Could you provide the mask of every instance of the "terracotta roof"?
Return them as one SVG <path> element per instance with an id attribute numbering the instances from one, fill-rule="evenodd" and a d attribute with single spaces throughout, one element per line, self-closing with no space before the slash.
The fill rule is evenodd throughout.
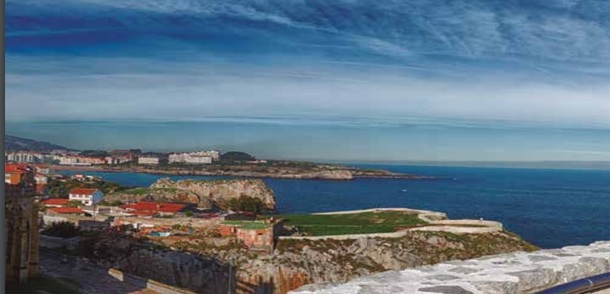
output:
<path id="1" fill-rule="evenodd" d="M 41 202 L 46 205 L 65 205 L 68 201 L 69 203 L 69 199 L 63 198 L 54 198 L 52 199 L 48 199 Z"/>
<path id="2" fill-rule="evenodd" d="M 70 189 L 70 194 L 88 195 L 92 195 L 93 193 L 97 191 L 97 189 L 79 188 L 75 188 L 71 190 Z"/>
<path id="3" fill-rule="evenodd" d="M 61 214 L 69 214 L 84 213 L 82 209 L 75 207 L 56 207 L 52 208 L 49 208 L 50 211 Z"/>
<path id="4" fill-rule="evenodd" d="M 5 164 L 5 173 L 24 173 L 27 167 L 27 165 L 23 164 Z"/>
<path id="5" fill-rule="evenodd" d="M 159 212 L 163 212 L 174 213 L 178 212 L 187 206 L 184 204 L 164 203 L 148 202 L 137 202 L 139 203 L 121 205 L 123 206 L 120 207 L 127 210 L 138 211 Z"/>
<path id="6" fill-rule="evenodd" d="M 133 211 L 129 212 L 129 213 L 140 216 L 151 216 L 155 214 L 157 212 L 149 211 Z"/>

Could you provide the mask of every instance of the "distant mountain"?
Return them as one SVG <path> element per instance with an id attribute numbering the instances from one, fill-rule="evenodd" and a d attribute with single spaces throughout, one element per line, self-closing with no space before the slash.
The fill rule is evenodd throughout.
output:
<path id="1" fill-rule="evenodd" d="M 49 152 L 53 150 L 72 150 L 72 149 L 62 146 L 54 144 L 47 142 L 33 140 L 9 135 L 5 135 L 5 151 L 28 151 Z"/>

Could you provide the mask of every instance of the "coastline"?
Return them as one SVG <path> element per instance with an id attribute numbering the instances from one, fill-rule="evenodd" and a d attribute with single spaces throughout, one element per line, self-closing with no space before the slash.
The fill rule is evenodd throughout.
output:
<path id="1" fill-rule="evenodd" d="M 204 176 L 221 176 L 247 178 L 262 178 L 285 179 L 314 180 L 323 180 L 346 181 L 361 178 L 398 179 L 413 180 L 438 179 L 438 177 L 422 176 L 404 174 L 392 173 L 388 171 L 381 170 L 374 174 L 351 168 L 346 168 L 335 170 L 328 170 L 305 172 L 294 172 L 290 173 L 276 172 L 242 171 L 238 171 L 216 170 L 212 171 L 206 170 L 196 170 L 174 169 L 171 170 L 153 169 L 142 167 L 118 167 L 96 166 L 81 166 L 53 165 L 51 169 L 65 171 L 79 171 L 102 172 L 126 172 L 150 174 L 165 175 L 181 175 Z"/>

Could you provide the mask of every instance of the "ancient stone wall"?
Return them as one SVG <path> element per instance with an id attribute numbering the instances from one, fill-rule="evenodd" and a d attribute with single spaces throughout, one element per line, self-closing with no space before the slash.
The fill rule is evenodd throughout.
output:
<path id="1" fill-rule="evenodd" d="M 34 204 L 34 198 L 28 194 L 29 190 L 16 187 L 18 185 L 10 185 L 6 184 L 5 195 L 6 244 L 7 248 L 5 261 L 6 267 L 6 282 L 25 282 L 27 278 L 38 274 L 38 248 L 39 240 L 38 225 L 39 221 L 38 216 L 38 212 Z"/>

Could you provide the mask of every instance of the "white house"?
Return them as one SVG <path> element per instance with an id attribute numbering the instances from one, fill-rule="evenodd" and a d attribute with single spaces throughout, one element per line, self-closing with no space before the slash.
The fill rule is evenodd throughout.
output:
<path id="1" fill-rule="evenodd" d="M 168 159 L 170 164 L 173 163 L 177 163 L 200 164 L 211 164 L 215 160 L 219 159 L 219 151 L 198 151 L 200 152 L 184 153 L 179 153 L 170 154 Z"/>
<path id="2" fill-rule="evenodd" d="M 138 160 L 138 164 L 147 164 L 158 165 L 159 163 L 159 159 L 158 157 L 154 157 L 150 156 L 151 157 L 139 157 Z"/>
<path id="3" fill-rule="evenodd" d="M 103 196 L 102 192 L 96 189 L 79 188 L 75 188 L 70 191 L 69 196 L 69 200 L 73 200 L 80 201 L 83 205 L 88 206 L 94 205 L 102 201 Z"/>

